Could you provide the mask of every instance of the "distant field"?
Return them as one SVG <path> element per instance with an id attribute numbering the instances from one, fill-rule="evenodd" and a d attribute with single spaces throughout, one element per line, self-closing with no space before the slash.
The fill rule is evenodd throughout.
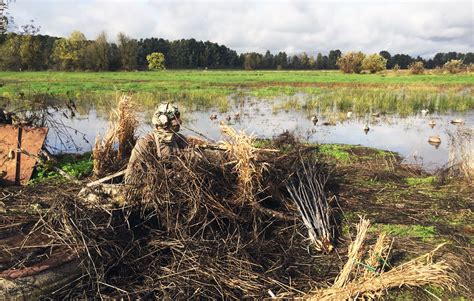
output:
<path id="1" fill-rule="evenodd" d="M 165 92 L 170 93 L 191 92 L 221 94 L 228 94 L 239 88 L 248 88 L 254 90 L 267 90 L 271 88 L 268 93 L 279 93 L 287 88 L 308 88 L 334 86 L 358 86 L 379 88 L 387 86 L 417 88 L 441 89 L 468 86 L 474 86 L 474 74 L 436 74 L 412 75 L 405 72 L 394 72 L 388 71 L 383 74 L 343 74 L 337 71 L 197 71 L 127 72 L 0 72 L 0 94 L 7 97 L 19 92 L 28 93 L 44 93 L 59 94 L 88 92 L 95 93 L 120 91 L 135 92 Z"/>

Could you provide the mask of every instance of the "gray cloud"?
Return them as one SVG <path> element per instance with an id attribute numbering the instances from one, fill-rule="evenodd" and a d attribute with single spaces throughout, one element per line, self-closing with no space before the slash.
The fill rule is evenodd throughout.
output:
<path id="1" fill-rule="evenodd" d="M 291 53 L 299 53 L 305 51 L 312 54 L 319 52 L 327 53 L 330 49 L 341 49 L 342 51 L 359 50 L 369 53 L 387 50 L 394 54 L 400 52 L 416 55 L 430 56 L 439 51 L 457 51 L 462 52 L 473 51 L 474 42 L 473 15 L 473 5 L 471 1 L 386 1 L 382 3 L 374 0 L 362 1 L 240 1 L 208 1 L 204 0 L 170 1 L 146 1 L 140 0 L 130 1 L 108 0 L 59 1 L 47 0 L 35 1 L 19 0 L 11 4 L 10 11 L 18 24 L 27 24 L 31 18 L 42 27 L 41 33 L 57 36 L 67 36 L 74 30 L 80 30 L 91 40 L 104 29 L 112 40 L 120 31 L 134 38 L 159 37 L 170 39 L 193 38 L 200 40 L 208 40 L 225 45 L 240 52 L 254 51 L 263 52 L 268 49 L 273 52 L 284 51 Z"/>

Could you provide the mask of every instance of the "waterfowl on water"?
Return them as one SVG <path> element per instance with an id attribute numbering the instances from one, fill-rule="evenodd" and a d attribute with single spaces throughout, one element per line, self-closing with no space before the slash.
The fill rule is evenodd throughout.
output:
<path id="1" fill-rule="evenodd" d="M 210 120 L 216 120 L 217 118 L 217 114 L 212 114 L 209 116 Z"/>
<path id="2" fill-rule="evenodd" d="M 363 129 L 366 135 L 368 133 L 370 129 L 368 125 L 369 124 L 366 124 Z"/>
<path id="3" fill-rule="evenodd" d="M 311 117 L 311 121 L 315 126 L 317 124 L 318 120 L 317 116 L 315 115 Z"/>
<path id="4" fill-rule="evenodd" d="M 427 109 L 423 109 L 420 111 L 423 116 L 424 116 L 429 113 L 429 110 Z"/>
<path id="5" fill-rule="evenodd" d="M 336 125 L 336 121 L 334 120 L 326 120 L 328 121 L 324 121 L 322 124 L 322 125 L 329 126 L 334 126 Z"/>
<path id="6" fill-rule="evenodd" d="M 429 125 L 431 128 L 435 128 L 434 127 L 436 124 L 435 120 L 431 120 L 429 123 Z"/>
<path id="7" fill-rule="evenodd" d="M 454 119 L 450 121 L 452 125 L 453 124 L 464 124 L 464 120 L 462 119 Z"/>
<path id="8" fill-rule="evenodd" d="M 349 111 L 348 113 L 347 111 L 347 118 L 350 118 L 352 116 L 353 112 Z"/>
<path id="9" fill-rule="evenodd" d="M 226 116 L 226 119 L 227 121 L 231 121 L 231 116 L 229 115 L 230 116 Z"/>
<path id="10" fill-rule="evenodd" d="M 441 142 L 440 136 L 439 135 L 437 136 L 430 136 L 428 140 L 429 143 L 434 144 L 438 144 L 438 146 Z"/>
<path id="11" fill-rule="evenodd" d="M 234 119 L 240 119 L 240 113 L 238 112 L 237 111 L 234 115 Z"/>

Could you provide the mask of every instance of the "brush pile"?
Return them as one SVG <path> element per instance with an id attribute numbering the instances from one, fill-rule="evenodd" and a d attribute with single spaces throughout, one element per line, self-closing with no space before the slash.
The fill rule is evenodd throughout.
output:
<path id="1" fill-rule="evenodd" d="M 71 199 L 58 201 L 37 228 L 64 245 L 81 259 L 87 275 L 58 293 L 58 297 L 89 297 L 100 296 L 186 299 L 191 298 L 261 298 L 269 296 L 268 290 L 275 294 L 284 292 L 296 295 L 313 287 L 322 275 L 332 275 L 331 254 L 317 254 L 307 239 L 306 229 L 301 222 L 297 207 L 287 190 L 287 184 L 300 185 L 296 172 L 311 165 L 319 173 L 329 174 L 329 167 L 314 156 L 314 148 L 300 147 L 293 153 L 283 153 L 266 149 L 260 150 L 253 147 L 254 139 L 224 127 L 227 138 L 219 150 L 196 148 L 165 158 L 147 157 L 147 167 L 135 174 L 127 191 L 123 205 L 112 210 L 98 202 L 95 206 Z M 330 202 L 324 202 L 324 211 L 328 216 L 327 233 L 335 233 Z M 324 182 L 316 193 L 327 194 L 330 187 Z M 318 202 L 325 197 L 320 197 L 312 200 Z"/>

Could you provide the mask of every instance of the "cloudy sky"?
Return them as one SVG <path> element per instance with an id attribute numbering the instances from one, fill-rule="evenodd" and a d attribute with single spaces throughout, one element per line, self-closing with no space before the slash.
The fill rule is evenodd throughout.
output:
<path id="1" fill-rule="evenodd" d="M 404 0 L 393 1 L 371 0 L 360 1 L 340 0 L 331 1 L 267 0 L 242 1 L 232 0 L 225 1 L 193 0 L 136 0 L 132 1 L 118 0 L 17 0 L 10 4 L 10 12 L 18 25 L 27 24 L 34 18 L 34 24 L 41 26 L 41 33 L 56 36 L 67 36 L 74 30 L 80 30 L 90 39 L 94 39 L 100 31 L 104 30 L 112 42 L 119 31 L 133 38 L 159 37 L 169 39 L 194 38 L 198 40 L 208 40 L 225 45 L 239 52 L 256 51 L 262 53 L 268 49 L 272 52 L 285 51 L 292 54 L 305 51 L 311 54 L 337 49 L 342 51 L 357 50 L 369 53 L 387 50 L 392 53 L 404 53 L 428 57 L 437 52 L 457 51 L 462 52 L 474 51 L 474 12 L 473 1 L 425 0 L 412 1 Z"/>

